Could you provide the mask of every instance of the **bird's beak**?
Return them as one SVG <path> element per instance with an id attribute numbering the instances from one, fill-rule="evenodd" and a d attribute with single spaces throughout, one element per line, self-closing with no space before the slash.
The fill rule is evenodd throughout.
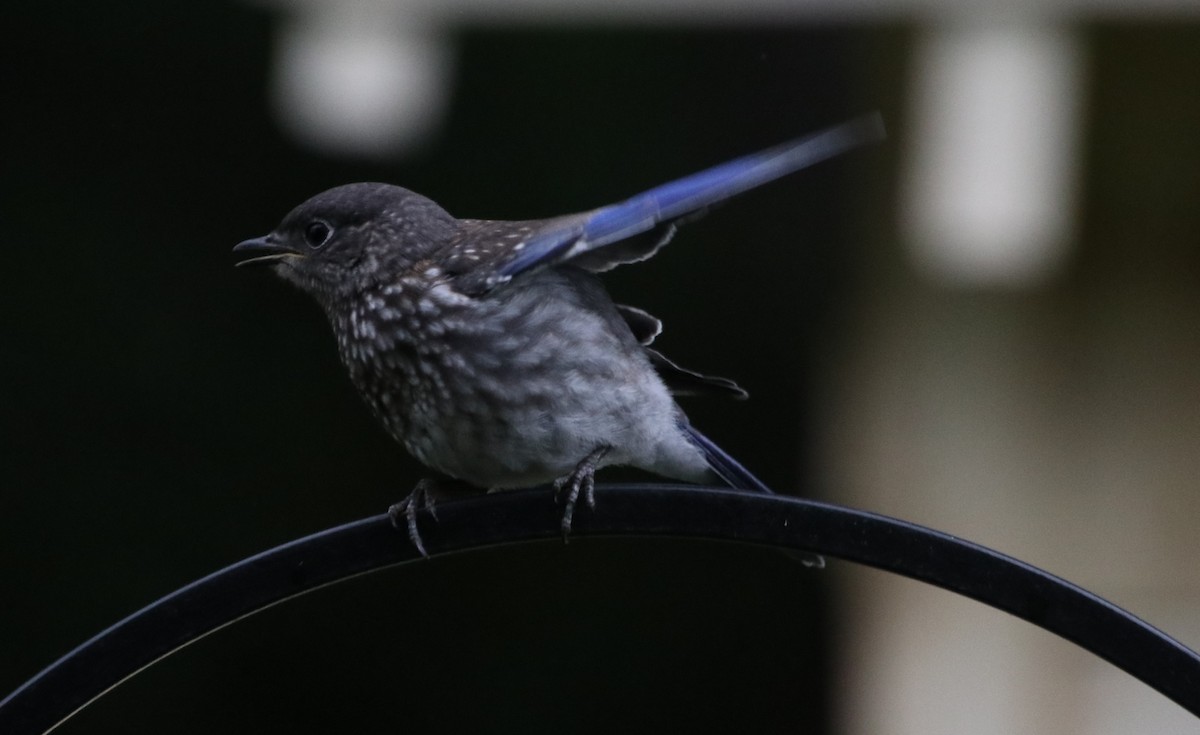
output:
<path id="1" fill-rule="evenodd" d="M 291 249 L 273 242 L 270 235 L 244 241 L 233 247 L 233 252 L 244 257 L 235 264 L 241 266 L 253 264 L 267 264 L 279 261 L 286 258 L 302 256 Z"/>

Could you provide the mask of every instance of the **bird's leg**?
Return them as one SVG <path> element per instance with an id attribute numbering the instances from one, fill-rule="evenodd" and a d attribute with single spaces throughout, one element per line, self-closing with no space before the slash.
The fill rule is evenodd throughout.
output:
<path id="1" fill-rule="evenodd" d="M 407 497 L 389 507 L 388 514 L 394 527 L 400 528 L 401 518 L 405 521 L 409 538 L 421 556 L 427 558 L 428 554 L 423 544 L 416 522 L 416 513 L 422 509 L 428 509 L 432 518 L 437 519 L 435 503 L 435 498 L 439 483 L 437 479 L 430 477 L 426 477 L 421 479 Z"/>
<path id="2" fill-rule="evenodd" d="M 595 508 L 594 487 L 594 475 L 600 461 L 613 447 L 601 444 L 580 461 L 570 474 L 555 481 L 556 499 L 565 496 L 561 526 L 564 542 L 566 544 L 571 528 L 575 507 L 581 492 L 589 508 Z"/>
<path id="3" fill-rule="evenodd" d="M 436 509 L 437 501 L 460 499 L 480 492 L 479 488 L 457 479 L 442 475 L 437 476 L 427 476 L 421 479 L 406 498 L 389 507 L 388 514 L 394 527 L 400 528 L 402 521 L 407 531 L 410 541 L 423 557 L 429 557 L 417 528 L 416 516 L 419 511 L 427 509 L 434 520 L 438 520 Z"/>

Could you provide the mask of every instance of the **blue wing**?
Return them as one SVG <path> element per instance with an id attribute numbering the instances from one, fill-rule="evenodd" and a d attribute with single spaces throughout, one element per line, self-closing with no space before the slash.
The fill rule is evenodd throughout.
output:
<path id="1" fill-rule="evenodd" d="M 605 270 L 618 264 L 647 258 L 669 238 L 674 229 L 663 225 L 726 199 L 857 147 L 884 138 L 882 118 L 875 113 L 769 149 L 728 162 L 652 189 L 622 202 L 579 216 L 560 219 L 548 227 L 534 231 L 520 246 L 512 257 L 499 264 L 494 273 L 492 286 L 533 268 L 569 261 L 591 270 Z M 656 234 L 651 240 L 610 254 L 595 252 L 643 233 Z"/>

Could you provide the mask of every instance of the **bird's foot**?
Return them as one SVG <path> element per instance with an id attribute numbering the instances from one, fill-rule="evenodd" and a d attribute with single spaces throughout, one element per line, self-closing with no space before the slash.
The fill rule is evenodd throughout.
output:
<path id="1" fill-rule="evenodd" d="M 575 507 L 581 494 L 590 509 L 595 508 L 594 485 L 594 475 L 600 461 L 612 448 L 607 445 L 601 445 L 584 457 L 570 474 L 555 481 L 556 498 L 565 504 L 561 522 L 561 527 L 564 543 L 566 543 L 570 534 Z"/>
<path id="2" fill-rule="evenodd" d="M 410 541 L 422 557 L 428 558 L 428 554 L 425 548 L 416 523 L 416 513 L 425 508 L 436 521 L 437 519 L 435 497 L 439 482 L 433 478 L 423 478 L 417 484 L 409 495 L 404 499 L 390 506 L 387 513 L 394 527 L 401 528 L 401 522 L 405 523 Z"/>

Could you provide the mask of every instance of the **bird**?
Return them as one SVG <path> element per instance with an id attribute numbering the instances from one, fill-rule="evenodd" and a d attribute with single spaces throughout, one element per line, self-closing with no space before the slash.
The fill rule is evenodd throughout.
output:
<path id="1" fill-rule="evenodd" d="M 701 394 L 746 398 L 747 393 L 733 381 L 683 369 L 652 346 L 663 324 L 643 309 L 614 303 L 596 274 L 652 257 L 673 237 L 678 226 L 730 197 L 883 137 L 882 121 L 877 112 L 690 175 L 607 207 L 546 219 L 511 221 L 457 218 L 427 197 L 387 183 L 351 183 L 323 191 L 292 209 L 271 233 L 236 244 L 237 265 L 263 265 L 316 300 L 328 319 L 350 380 L 387 433 L 431 472 L 388 511 L 395 526 L 404 523 L 418 553 L 429 556 L 417 527 L 417 512 L 426 508 L 436 517 L 435 501 L 448 481 L 488 492 L 550 484 L 563 506 L 560 528 L 566 540 L 579 499 L 594 509 L 594 474 L 605 465 L 630 466 L 684 482 L 770 493 L 766 484 L 691 425 L 674 397 Z"/>

